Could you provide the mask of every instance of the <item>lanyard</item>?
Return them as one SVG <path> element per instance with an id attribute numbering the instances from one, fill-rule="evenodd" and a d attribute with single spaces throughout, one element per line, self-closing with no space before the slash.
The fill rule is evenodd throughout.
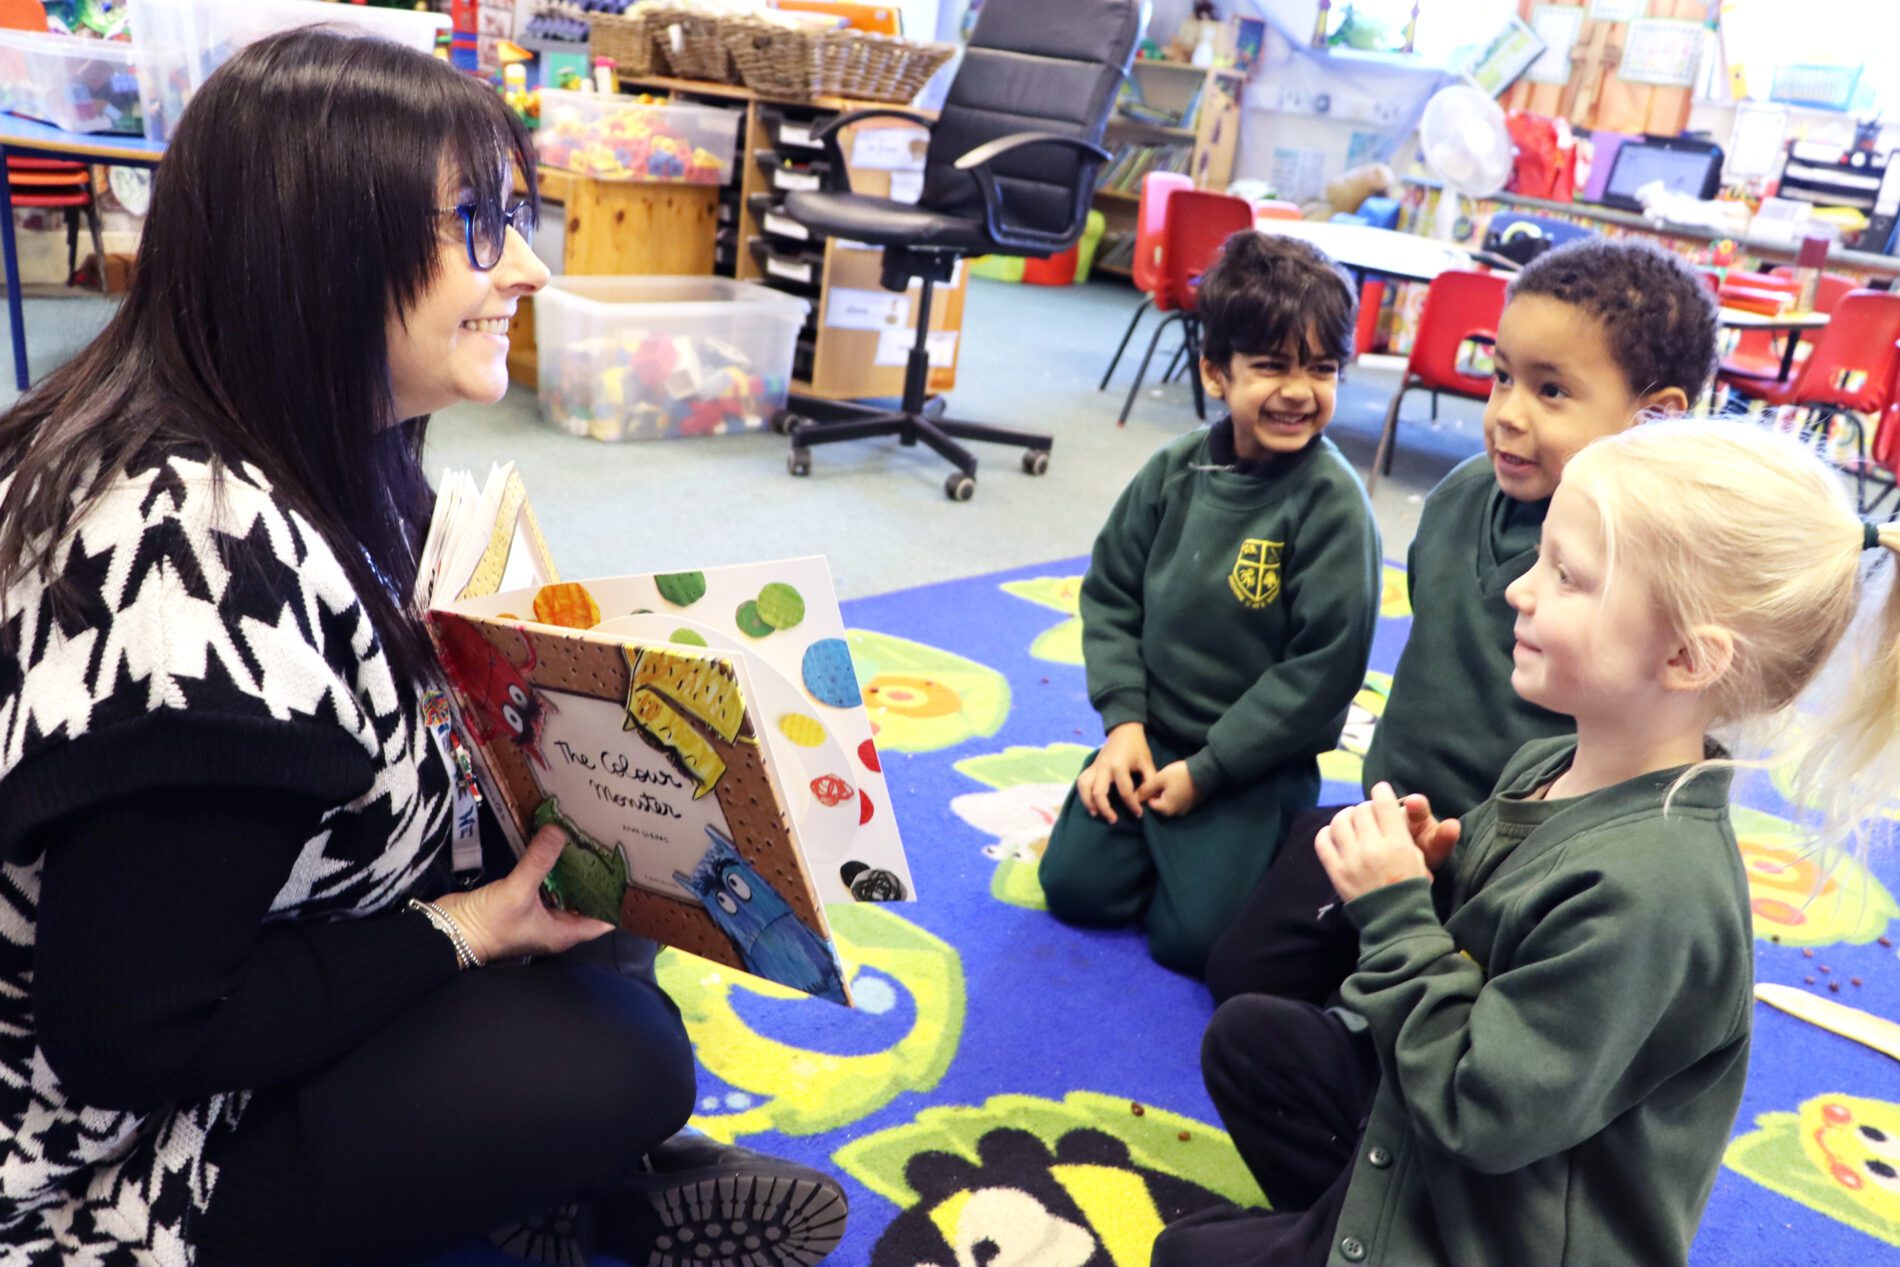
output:
<path id="1" fill-rule="evenodd" d="M 451 853 L 453 869 L 458 886 L 466 887 L 479 878 L 482 868 L 482 851 L 479 832 L 478 810 L 482 797 L 468 750 L 453 724 L 453 710 L 446 695 L 439 689 L 431 688 L 422 698 L 422 717 L 434 740 L 438 753 L 448 768 L 453 795 L 453 809 Z"/>

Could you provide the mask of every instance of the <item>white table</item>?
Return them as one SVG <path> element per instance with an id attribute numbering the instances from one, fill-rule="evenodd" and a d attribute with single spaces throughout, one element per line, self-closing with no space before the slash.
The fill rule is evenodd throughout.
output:
<path id="1" fill-rule="evenodd" d="M 1473 267 L 1473 260 L 1467 252 L 1450 244 L 1417 235 L 1357 224 L 1264 218 L 1255 221 L 1259 232 L 1302 239 L 1324 251 L 1337 263 L 1357 273 L 1405 281 L 1430 282 L 1442 272 Z"/>
<path id="2" fill-rule="evenodd" d="M 1825 327 L 1830 321 L 1829 314 L 1814 312 L 1797 313 L 1793 312 L 1771 315 L 1723 307 L 1719 311 L 1720 324 L 1725 328 L 1743 331 L 1785 332 L 1793 336 L 1786 339 L 1778 382 L 1786 383 L 1792 372 L 1796 349 L 1801 340 L 1801 334 Z"/>

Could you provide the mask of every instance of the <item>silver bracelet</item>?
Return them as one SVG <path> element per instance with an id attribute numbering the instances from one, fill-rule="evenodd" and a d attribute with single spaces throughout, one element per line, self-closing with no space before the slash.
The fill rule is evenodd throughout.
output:
<path id="1" fill-rule="evenodd" d="M 436 929 L 449 939 L 454 950 L 459 970 L 484 967 L 484 962 L 473 950 L 459 926 L 454 919 L 433 902 L 412 898 L 407 902 L 407 908 L 422 913 Z"/>

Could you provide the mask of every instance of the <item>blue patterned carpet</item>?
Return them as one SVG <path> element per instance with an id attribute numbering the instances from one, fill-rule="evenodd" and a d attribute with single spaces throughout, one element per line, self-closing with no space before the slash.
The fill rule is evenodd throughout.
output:
<path id="1" fill-rule="evenodd" d="M 1073 591 L 1082 559 L 863 599 L 845 606 L 854 653 L 922 899 L 918 904 L 833 911 L 862 1010 L 791 998 L 669 953 L 661 975 L 687 1015 L 701 1060 L 701 1129 L 843 1174 L 853 1203 L 850 1233 L 830 1262 L 840 1267 L 958 1267 L 987 1239 L 997 1267 L 1144 1267 L 1154 1232 L 1166 1219 L 1213 1202 L 1260 1200 L 1219 1126 L 1198 1076 L 1198 1042 L 1212 1006 L 1201 987 L 1152 964 L 1137 933 L 1084 933 L 1059 926 L 1041 910 L 1033 863 L 1065 789 L 1100 728 L 1085 695 Z M 1759 1005 L 1749 1094 L 1693 1256 L 1696 1264 L 1848 1264 L 1893 1257 L 1900 1242 L 1900 1069 L 1889 1058 Z M 1889 1018 L 1900 1015 L 1900 970 L 1886 938 L 1900 935 L 1894 858 L 1875 864 L 1888 883 L 1844 861 L 1812 902 L 1815 871 L 1779 818 L 1737 811 L 1755 891 L 1758 978 L 1813 989 Z M 1356 788 L 1359 758 L 1409 626 L 1401 577 L 1391 568 L 1371 677 L 1341 751 L 1328 757 L 1326 798 L 1347 800 Z M 473 1250 L 434 1267 L 501 1267 L 510 1259 Z"/>

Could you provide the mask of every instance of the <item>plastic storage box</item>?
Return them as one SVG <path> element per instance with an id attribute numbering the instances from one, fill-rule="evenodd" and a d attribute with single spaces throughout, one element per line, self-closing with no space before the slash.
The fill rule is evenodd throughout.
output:
<path id="1" fill-rule="evenodd" d="M 137 70 L 144 58 L 130 43 L 33 32 L 0 30 L 0 110 L 39 120 L 73 132 L 138 134 L 143 130 Z"/>
<path id="2" fill-rule="evenodd" d="M 714 277 L 568 277 L 557 278 L 534 298 L 540 398 L 545 419 L 562 430 L 604 441 L 639 440 L 754 430 L 764 427 L 786 402 L 796 340 L 811 305 L 760 285 Z"/>
<path id="3" fill-rule="evenodd" d="M 147 55 L 139 80 L 147 136 L 155 140 L 168 140 L 188 99 L 215 69 L 243 46 L 272 33 L 309 26 L 321 26 L 349 34 L 377 36 L 428 53 L 434 48 L 438 31 L 449 31 L 449 19 L 441 14 L 307 0 L 139 0 L 131 5 L 130 27 L 135 44 Z"/>
<path id="4" fill-rule="evenodd" d="M 633 181 L 724 185 L 730 176 L 741 117 L 740 111 L 701 106 L 642 104 L 634 98 L 543 89 L 540 95 L 540 126 L 536 133 L 537 152 L 541 163 L 602 179 Z"/>

